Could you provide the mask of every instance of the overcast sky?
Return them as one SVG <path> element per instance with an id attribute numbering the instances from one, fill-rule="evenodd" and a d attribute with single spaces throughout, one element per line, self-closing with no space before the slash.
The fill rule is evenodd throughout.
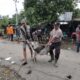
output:
<path id="1" fill-rule="evenodd" d="M 77 8 L 80 8 L 80 3 L 77 3 Z"/>
<path id="2" fill-rule="evenodd" d="M 4 16 L 5 15 L 9 15 L 10 18 L 14 13 L 15 15 L 15 2 L 12 0 L 0 0 L 0 15 Z M 23 1 L 25 0 L 18 0 L 19 2 L 17 4 L 18 11 L 19 13 L 22 9 L 23 11 Z"/>
<path id="3" fill-rule="evenodd" d="M 15 15 L 15 4 L 13 0 L 0 0 L 0 15 L 4 16 L 5 15 L 9 15 L 10 18 L 14 13 Z M 18 11 L 19 13 L 22 9 L 23 11 L 23 3 L 21 3 L 25 0 L 17 0 L 20 2 L 18 3 L 17 4 Z M 80 9 L 80 5 L 79 3 L 77 7 L 79 7 Z"/>

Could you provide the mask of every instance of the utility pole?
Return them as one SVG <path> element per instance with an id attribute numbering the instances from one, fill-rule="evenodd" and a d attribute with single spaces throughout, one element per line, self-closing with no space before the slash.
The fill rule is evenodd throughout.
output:
<path id="1" fill-rule="evenodd" d="M 18 24 L 18 12 L 17 5 L 18 1 L 16 0 L 12 0 L 15 2 L 15 6 L 16 16 L 16 27 Z"/>

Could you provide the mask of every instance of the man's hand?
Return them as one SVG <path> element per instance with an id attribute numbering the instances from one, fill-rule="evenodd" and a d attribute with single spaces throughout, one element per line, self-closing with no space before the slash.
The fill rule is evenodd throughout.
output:
<path id="1" fill-rule="evenodd" d="M 58 37 L 54 37 L 54 40 L 60 39 Z"/>
<path id="2" fill-rule="evenodd" d="M 46 45 L 46 46 L 50 46 L 52 44 L 48 42 Z"/>

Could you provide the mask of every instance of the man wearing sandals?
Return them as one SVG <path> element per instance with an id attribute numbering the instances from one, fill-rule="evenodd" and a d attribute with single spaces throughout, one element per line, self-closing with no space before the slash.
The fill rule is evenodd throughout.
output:
<path id="1" fill-rule="evenodd" d="M 27 56 L 26 45 L 29 45 L 28 41 L 27 43 L 28 39 L 30 39 L 30 35 L 29 37 L 27 30 L 27 25 L 25 20 L 23 19 L 21 22 L 20 32 L 20 36 L 21 40 L 23 43 L 23 54 L 24 60 L 23 58 L 24 63 L 23 61 L 22 65 L 26 65 L 27 63 Z"/>

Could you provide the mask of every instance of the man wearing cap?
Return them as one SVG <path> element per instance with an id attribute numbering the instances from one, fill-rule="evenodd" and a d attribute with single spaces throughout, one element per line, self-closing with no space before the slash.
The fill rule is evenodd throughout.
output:
<path id="1" fill-rule="evenodd" d="M 63 35 L 62 30 L 60 28 L 60 24 L 59 23 L 55 23 L 54 25 L 54 29 L 50 32 L 50 36 L 49 41 L 47 45 L 50 45 L 50 52 L 51 60 L 50 58 L 49 62 L 52 62 L 54 59 L 56 64 L 59 58 L 60 52 L 61 42 Z M 55 57 L 53 51 L 55 48 Z"/>
<path id="2" fill-rule="evenodd" d="M 27 63 L 27 58 L 26 45 L 26 43 L 30 49 L 28 42 L 27 44 L 29 38 L 29 36 L 27 30 L 27 25 L 25 20 L 22 20 L 21 22 L 20 33 L 20 37 L 23 43 L 23 54 L 24 60 L 23 58 L 24 63 L 23 61 L 22 65 L 26 65 Z"/>

